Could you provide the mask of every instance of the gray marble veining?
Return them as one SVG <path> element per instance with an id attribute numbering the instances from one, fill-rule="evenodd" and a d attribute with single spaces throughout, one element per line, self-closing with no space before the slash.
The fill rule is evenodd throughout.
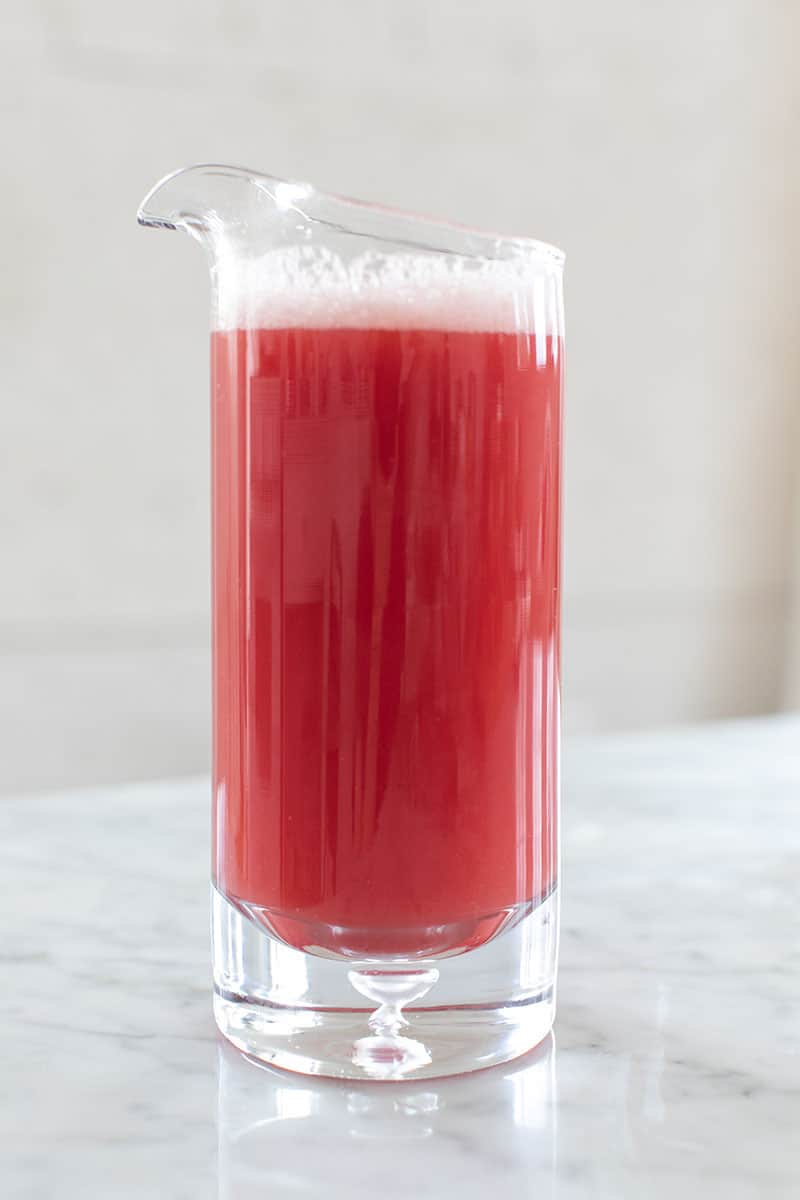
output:
<path id="1" fill-rule="evenodd" d="M 308 1079 L 254 1066 L 217 1041 L 211 1017 L 207 936 L 208 786 L 203 780 L 9 799 L 0 804 L 2 871 L 2 1145 L 0 1193 L 16 1200 L 62 1200 L 91 1196 L 177 1200 L 313 1197 L 486 1197 L 502 1187 L 504 1195 L 566 1200 L 658 1200 L 662 1197 L 782 1200 L 800 1196 L 800 720 L 786 718 L 568 745 L 565 750 L 563 930 L 556 1037 L 516 1064 L 442 1082 L 358 1085 Z"/>

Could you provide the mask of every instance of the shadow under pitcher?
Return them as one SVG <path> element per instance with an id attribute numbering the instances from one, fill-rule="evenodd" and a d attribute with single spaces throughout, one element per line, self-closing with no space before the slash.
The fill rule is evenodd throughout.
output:
<path id="1" fill-rule="evenodd" d="M 350 1078 L 416 1078 L 461 1072 L 508 1060 L 542 1041 L 553 1023 L 558 925 L 558 821 L 561 427 L 563 372 L 562 253 L 536 240 L 496 236 L 324 194 L 308 186 L 228 166 L 201 165 L 162 179 L 141 204 L 140 224 L 189 232 L 205 249 L 211 273 L 214 800 L 212 897 L 215 1015 L 222 1033 L 249 1056 L 301 1072 Z"/>

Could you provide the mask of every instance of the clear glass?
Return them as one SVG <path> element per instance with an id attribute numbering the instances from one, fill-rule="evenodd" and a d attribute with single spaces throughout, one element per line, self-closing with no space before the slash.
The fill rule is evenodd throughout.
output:
<path id="1" fill-rule="evenodd" d="M 188 231 L 207 249 L 212 279 L 214 830 L 212 907 L 216 1020 L 226 1037 L 251 1056 L 302 1072 L 351 1078 L 410 1078 L 451 1074 L 508 1060 L 542 1041 L 553 1023 L 557 944 L 561 405 L 563 382 L 562 254 L 544 243 L 485 234 L 319 193 L 309 186 L 225 166 L 197 166 L 167 177 L 144 199 L 141 224 Z"/>

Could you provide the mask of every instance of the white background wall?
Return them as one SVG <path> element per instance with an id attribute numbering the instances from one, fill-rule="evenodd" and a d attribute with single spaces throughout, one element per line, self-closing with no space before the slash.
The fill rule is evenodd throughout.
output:
<path id="1" fill-rule="evenodd" d="M 3 243 L 0 438 L 0 789 L 201 770 L 208 758 L 207 292 L 203 258 L 188 239 L 137 229 L 137 202 L 161 173 L 194 160 L 239 162 L 331 189 L 556 242 L 566 248 L 569 356 L 566 489 L 565 716 L 571 730 L 660 724 L 767 710 L 781 703 L 789 632 L 793 499 L 798 479 L 798 131 L 800 6 L 788 0 L 673 0 L 666 6 L 631 0 L 403 0 L 136 0 L 43 0 L 4 6 L 0 36 Z"/>

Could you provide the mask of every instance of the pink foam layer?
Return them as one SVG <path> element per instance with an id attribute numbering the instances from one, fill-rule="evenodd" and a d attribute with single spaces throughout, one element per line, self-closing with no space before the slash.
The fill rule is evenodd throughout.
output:
<path id="1" fill-rule="evenodd" d="M 328 250 L 295 246 L 248 258 L 222 252 L 216 263 L 217 303 L 214 324 L 218 329 L 303 327 L 308 328 L 385 328 L 515 332 L 554 334 L 562 331 L 560 269 L 538 258 L 523 256 L 509 260 L 475 259 L 443 254 L 405 253 L 386 255 L 368 252 L 346 263 Z"/>

